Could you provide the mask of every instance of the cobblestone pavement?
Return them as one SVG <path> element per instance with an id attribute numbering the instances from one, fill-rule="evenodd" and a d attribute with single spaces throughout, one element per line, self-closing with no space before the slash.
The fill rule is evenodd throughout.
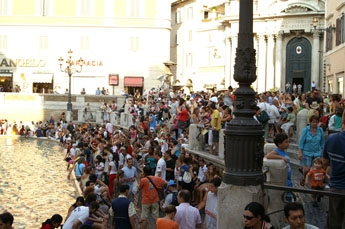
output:
<path id="1" fill-rule="evenodd" d="M 64 156 L 59 145 L 57 143 L 45 140 L 28 139 L 11 137 L 0 137 L 0 144 L 0 212 L 7 211 L 11 212 L 14 216 L 14 228 L 39 228 L 42 222 L 49 218 L 54 214 L 58 213 L 65 218 L 69 206 L 75 202 L 76 190 L 72 182 L 67 179 L 66 163 L 63 161 Z"/>

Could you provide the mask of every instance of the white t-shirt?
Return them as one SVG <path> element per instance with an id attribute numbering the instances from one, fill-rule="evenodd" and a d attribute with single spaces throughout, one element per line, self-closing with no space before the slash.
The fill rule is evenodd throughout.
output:
<path id="1" fill-rule="evenodd" d="M 200 182 L 205 182 L 206 180 L 205 172 L 206 174 L 208 171 L 208 169 L 206 165 L 202 166 L 204 167 L 199 167 L 198 176 L 198 180 L 199 178 Z"/>
<path id="2" fill-rule="evenodd" d="M 117 174 L 117 170 L 116 165 L 114 161 L 111 161 L 109 164 L 110 168 L 111 166 L 110 175 Z"/>
<path id="3" fill-rule="evenodd" d="M 309 224 L 305 224 L 304 227 L 304 229 L 320 229 L 317 227 Z M 287 226 L 282 229 L 290 229 L 290 226 Z"/>
<path id="4" fill-rule="evenodd" d="M 155 173 L 155 176 L 158 176 L 158 172 L 161 172 L 161 174 L 160 178 L 164 179 L 165 181 L 166 177 L 166 163 L 164 159 L 160 158 L 158 161 Z"/>
<path id="5" fill-rule="evenodd" d="M 71 214 L 65 223 L 64 222 L 63 229 L 72 229 L 74 223 L 78 220 L 82 223 L 82 224 L 86 222 L 88 217 L 89 217 L 89 208 L 84 206 L 80 206 L 73 210 Z"/>
<path id="6" fill-rule="evenodd" d="M 113 125 L 111 123 L 107 123 L 106 126 L 107 131 L 111 134 L 113 133 Z"/>
<path id="7" fill-rule="evenodd" d="M 104 169 L 104 163 L 102 162 L 98 163 L 100 164 L 96 164 L 96 168 L 95 173 L 97 175 L 101 175 L 103 173 Z"/>

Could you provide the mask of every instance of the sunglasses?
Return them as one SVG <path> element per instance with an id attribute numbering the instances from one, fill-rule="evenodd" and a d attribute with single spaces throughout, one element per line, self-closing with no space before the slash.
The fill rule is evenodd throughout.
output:
<path id="1" fill-rule="evenodd" d="M 249 216 L 243 215 L 244 218 L 248 220 L 251 220 L 255 217 L 253 216 Z"/>

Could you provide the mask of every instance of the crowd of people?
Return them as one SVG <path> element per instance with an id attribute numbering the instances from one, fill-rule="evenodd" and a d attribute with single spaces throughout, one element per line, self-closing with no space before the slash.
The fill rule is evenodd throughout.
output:
<path id="1" fill-rule="evenodd" d="M 222 170 L 185 150 L 189 142 L 188 133 L 190 124 L 198 124 L 202 127 L 201 134 L 207 151 L 213 154 L 219 154 L 219 133 L 233 118 L 232 111 L 235 97 L 230 86 L 227 91 L 211 93 L 204 92 L 185 94 L 181 92 L 176 93 L 169 91 L 153 91 L 149 94 L 128 96 L 122 106 L 102 104 L 100 109 L 106 113 L 115 111 L 130 113 L 133 117 L 129 130 L 113 127 L 108 116 L 104 115 L 104 124 L 80 123 L 67 122 L 63 113 L 56 122 L 53 117 L 45 122 L 22 123 L 2 121 L 1 134 L 46 137 L 57 140 L 66 151 L 65 159 L 70 175 L 73 171 L 83 193 L 69 209 L 63 228 L 72 228 L 81 225 L 85 228 L 107 228 L 110 224 L 111 228 L 135 228 L 138 223 L 145 229 L 152 218 L 158 228 L 200 228 L 203 224 L 205 228 L 217 228 L 217 190 L 221 183 Z M 277 148 L 266 156 L 270 159 L 283 159 L 289 165 L 288 186 L 292 186 L 290 160 L 286 151 L 289 146 L 289 137 L 294 133 L 298 111 L 308 109 L 308 121 L 310 125 L 303 129 L 299 143 L 300 158 L 303 162 L 303 185 L 310 181 L 312 189 L 320 189 L 324 187 L 321 181 L 324 177 L 330 178 L 330 183 L 336 190 L 344 190 L 342 177 L 333 177 L 341 170 L 341 161 L 337 168 L 329 167 L 324 172 L 321 167 L 332 161 L 333 144 L 325 142 L 324 131 L 341 131 L 343 120 L 343 100 L 337 95 L 322 94 L 316 89 L 307 94 L 297 90 L 292 93 L 266 92 L 258 95 L 255 119 L 264 126 L 266 143 L 272 137 Z M 247 228 L 273 228 L 259 203 L 252 203 L 245 207 L 244 220 Z M 291 213 L 298 211 L 304 216 L 303 206 L 296 204 L 292 206 L 287 204 L 285 214 L 286 221 L 292 226 Z M 63 223 L 57 215 L 48 221 Z M 85 116 L 89 115 L 89 107 L 85 108 Z M 318 201 L 318 196 L 313 196 L 313 200 Z"/>

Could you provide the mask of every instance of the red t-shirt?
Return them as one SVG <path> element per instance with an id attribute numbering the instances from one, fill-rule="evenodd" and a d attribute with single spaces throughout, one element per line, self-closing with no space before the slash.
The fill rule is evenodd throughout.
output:
<path id="1" fill-rule="evenodd" d="M 180 113 L 179 120 L 180 120 L 184 122 L 187 120 L 188 112 L 186 109 L 183 109 Z"/>
<path id="2" fill-rule="evenodd" d="M 315 169 L 311 169 L 307 175 L 308 176 L 310 176 L 310 187 L 322 187 L 324 186 L 324 182 L 323 181 L 326 175 L 326 173 L 324 169 L 317 170 Z"/>
<path id="3" fill-rule="evenodd" d="M 159 218 L 158 220 L 157 218 L 156 225 L 156 229 L 178 229 L 179 227 L 179 226 L 175 221 L 169 220 L 163 218 Z"/>
<path id="4" fill-rule="evenodd" d="M 149 178 L 145 177 L 140 180 L 139 188 L 142 190 L 142 203 L 145 204 L 150 204 L 155 203 L 159 201 L 159 196 L 157 191 L 155 188 L 148 179 Z M 149 176 L 149 177 L 158 189 L 165 183 L 166 183 L 166 181 L 159 177 L 153 176 Z"/>

